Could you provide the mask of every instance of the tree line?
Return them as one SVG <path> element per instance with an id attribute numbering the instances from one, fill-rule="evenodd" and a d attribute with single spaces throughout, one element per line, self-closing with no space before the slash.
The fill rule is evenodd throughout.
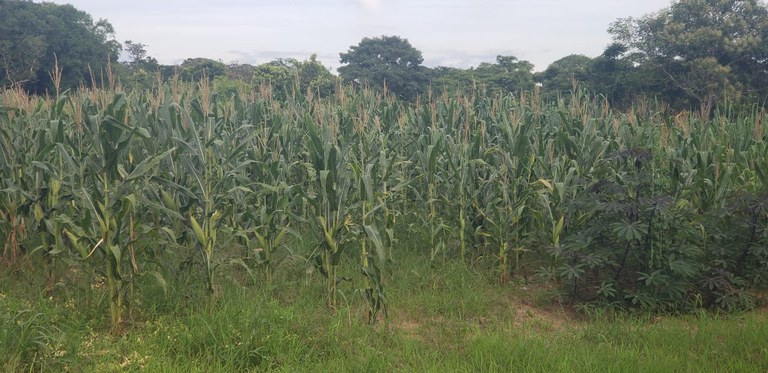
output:
<path id="1" fill-rule="evenodd" d="M 280 58 L 260 65 L 226 63 L 206 58 L 190 58 L 177 65 L 163 65 L 147 54 L 144 43 L 129 41 L 119 44 L 111 23 L 102 19 L 95 21 L 90 15 L 71 6 L 18 0 L 0 0 L 0 84 L 6 87 L 17 85 L 31 93 L 44 94 L 56 88 L 68 89 L 105 83 L 105 70 L 112 69 L 125 88 L 147 88 L 174 77 L 189 81 L 198 81 L 205 75 L 221 93 L 231 93 L 268 83 L 278 95 L 312 92 L 320 96 L 331 94 L 339 82 L 363 85 L 391 93 L 404 100 L 413 100 L 431 93 L 470 91 L 477 88 L 511 93 L 538 89 L 547 98 L 554 99 L 576 89 L 584 89 L 603 96 L 614 106 L 629 106 L 639 98 L 658 99 L 677 109 L 711 111 L 717 103 L 761 103 L 768 93 L 768 6 L 760 0 L 680 0 L 661 10 L 638 18 L 618 19 L 607 28 L 613 40 L 600 56 L 568 55 L 554 62 L 541 72 L 535 72 L 533 63 L 510 56 L 497 56 L 496 60 L 465 69 L 440 66 L 432 68 L 424 66 L 422 53 L 401 36 L 367 37 L 340 54 L 341 65 L 336 76 L 313 55 L 306 60 Z M 116 62 L 121 51 L 128 53 L 128 61 Z M 54 70 L 59 70 L 60 81 L 53 80 Z"/>

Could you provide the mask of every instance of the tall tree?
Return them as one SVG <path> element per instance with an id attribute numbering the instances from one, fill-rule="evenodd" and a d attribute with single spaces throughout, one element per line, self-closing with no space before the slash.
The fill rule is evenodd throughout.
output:
<path id="1" fill-rule="evenodd" d="M 472 77 L 482 84 L 487 85 L 488 89 L 504 92 L 518 92 L 522 90 L 529 90 L 533 89 L 534 85 L 533 64 L 528 61 L 520 60 L 513 56 L 504 56 L 498 55 L 495 63 L 482 63 L 476 68 L 471 71 Z"/>
<path id="2" fill-rule="evenodd" d="M 337 70 L 345 82 L 366 83 L 377 89 L 382 89 L 386 86 L 389 91 L 404 99 L 410 100 L 426 90 L 427 82 L 427 69 L 422 66 L 423 61 L 422 52 L 413 47 L 408 40 L 397 36 L 384 36 L 371 38 L 363 38 L 358 45 L 350 47 L 346 53 L 340 53 L 340 62 L 345 65 Z"/>
<path id="3" fill-rule="evenodd" d="M 430 87 L 433 91 L 438 93 L 445 92 L 452 94 L 458 93 L 465 93 L 470 94 L 476 86 L 476 82 L 471 75 L 471 70 L 452 67 L 439 66 L 429 70 Z"/>
<path id="4" fill-rule="evenodd" d="M 184 60 L 180 66 L 180 77 L 184 80 L 188 81 L 199 82 L 204 76 L 211 81 L 217 76 L 225 75 L 226 69 L 226 65 L 222 62 L 206 58 L 189 58 Z"/>
<path id="5" fill-rule="evenodd" d="M 309 60 L 302 61 L 295 59 L 277 59 L 267 63 L 257 66 L 253 74 L 253 84 L 270 84 L 275 94 L 282 98 L 286 97 L 295 91 L 299 94 L 306 94 L 309 90 L 314 94 L 318 94 L 322 96 L 330 95 L 335 89 L 337 80 L 325 66 L 317 60 L 316 54 L 312 54 Z"/>
<path id="6" fill-rule="evenodd" d="M 679 0 L 670 7 L 638 19 L 629 18 L 617 20 L 609 29 L 615 41 L 628 46 L 635 62 L 651 67 L 666 77 L 693 104 L 698 104 L 706 112 L 710 111 L 717 102 L 725 98 L 738 99 L 743 96 L 765 96 L 768 92 L 768 17 L 768 8 L 760 0 Z"/>
<path id="7" fill-rule="evenodd" d="M 128 55 L 128 61 L 123 62 L 120 66 L 119 75 L 124 88 L 133 89 L 145 89 L 157 84 L 158 74 L 160 71 L 160 66 L 157 60 L 147 54 L 146 45 L 142 43 L 126 40 L 123 44 L 123 49 Z"/>
<path id="8" fill-rule="evenodd" d="M 649 82 L 656 81 L 647 74 L 648 70 L 646 65 L 633 63 L 632 56 L 628 55 L 628 47 L 620 43 L 613 43 L 604 50 L 603 54 L 594 58 L 589 68 L 589 82 L 587 86 L 594 93 L 602 95 L 607 98 L 612 105 L 619 107 L 631 106 L 638 97 L 647 94 L 667 98 L 665 90 L 649 89 L 654 86 Z"/>
<path id="9" fill-rule="evenodd" d="M 237 80 L 250 83 L 251 82 L 256 66 L 249 64 L 241 64 L 237 62 L 232 62 L 227 64 L 225 74 L 226 77 L 233 80 Z"/>
<path id="10" fill-rule="evenodd" d="M 295 60 L 278 59 L 256 66 L 252 76 L 252 81 L 255 86 L 266 85 L 270 85 L 274 94 L 281 99 L 288 97 L 291 92 L 296 80 L 296 74 L 294 70 Z"/>
<path id="11" fill-rule="evenodd" d="M 431 88 L 439 92 L 457 92 L 470 93 L 477 88 L 506 93 L 516 93 L 533 89 L 535 84 L 532 64 L 528 61 L 520 60 L 513 56 L 504 56 L 498 55 L 494 63 L 483 62 L 479 66 L 466 69 L 453 68 L 440 66 L 430 70 L 430 80 Z"/>
<path id="12" fill-rule="evenodd" d="M 296 66 L 298 70 L 299 80 L 299 87 L 302 93 L 306 93 L 308 90 L 321 96 L 326 96 L 332 94 L 335 90 L 337 83 L 337 79 L 317 58 L 317 54 L 312 54 L 309 60 L 299 61 Z"/>
<path id="13" fill-rule="evenodd" d="M 124 51 L 128 53 L 129 58 L 128 65 L 133 68 L 140 68 L 150 70 L 157 70 L 159 66 L 158 61 L 154 58 L 148 55 L 146 49 L 146 45 L 142 43 L 126 40 L 124 43 Z"/>
<path id="14" fill-rule="evenodd" d="M 65 89 L 89 84 L 94 80 L 98 82 L 107 64 L 117 61 L 120 44 L 114 40 L 114 30 L 111 24 L 104 19 L 94 22 L 90 15 L 71 6 L 15 0 L 0 0 L 0 84 L 5 85 L 17 83 L 33 93 L 51 92 L 54 86 L 50 73 L 54 70 L 57 62 L 61 72 L 60 88 Z"/>
<path id="15" fill-rule="evenodd" d="M 535 74 L 535 78 L 542 86 L 543 91 L 549 96 L 562 95 L 567 94 L 574 89 L 574 84 L 584 88 L 591 88 L 590 79 L 590 71 L 593 60 L 587 56 L 574 54 L 562 58 L 550 64 L 544 71 Z"/>

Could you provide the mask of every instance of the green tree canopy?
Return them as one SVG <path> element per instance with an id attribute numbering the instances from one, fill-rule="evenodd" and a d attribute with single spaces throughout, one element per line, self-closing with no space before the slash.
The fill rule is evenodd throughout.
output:
<path id="1" fill-rule="evenodd" d="M 242 64 L 235 62 L 233 63 L 229 63 L 226 67 L 225 76 L 230 79 L 234 80 L 238 80 L 246 82 L 251 82 L 256 66 L 249 64 Z"/>
<path id="2" fill-rule="evenodd" d="M 271 84 L 274 93 L 283 98 L 295 91 L 299 93 L 304 94 L 310 91 L 321 96 L 326 96 L 330 94 L 334 91 L 337 79 L 331 73 L 322 63 L 317 60 L 317 56 L 314 53 L 309 60 L 301 61 L 294 59 L 277 59 L 267 63 L 257 66 L 253 74 L 253 83 L 257 85 L 262 84 Z"/>
<path id="3" fill-rule="evenodd" d="M 20 84 L 29 91 L 35 93 L 51 92 L 55 88 L 50 73 L 55 70 L 56 60 L 61 71 L 61 89 L 75 88 L 80 85 L 89 85 L 94 79 L 97 83 L 108 63 L 117 61 L 120 44 L 114 40 L 114 28 L 104 19 L 94 22 L 90 15 L 71 6 L 16 0 L 0 0 L 0 85 Z"/>
<path id="4" fill-rule="evenodd" d="M 638 19 L 630 18 L 617 20 L 609 29 L 615 41 L 629 47 L 629 57 L 633 63 L 643 65 L 666 77 L 691 104 L 699 104 L 704 111 L 710 111 L 715 103 L 725 98 L 736 100 L 743 96 L 764 97 L 768 92 L 768 17 L 768 8 L 760 0 L 679 0 L 670 7 Z"/>
<path id="5" fill-rule="evenodd" d="M 119 66 L 118 73 L 121 82 L 124 88 L 131 89 L 147 89 L 157 84 L 160 71 L 160 66 L 157 60 L 147 54 L 146 45 L 142 43 L 126 40 L 123 44 L 123 50 L 128 56 L 128 60 L 124 62 Z"/>
<path id="6" fill-rule="evenodd" d="M 592 58 L 583 55 L 573 54 L 553 62 L 542 72 L 535 74 L 535 79 L 541 84 L 544 91 L 549 95 L 566 94 L 574 89 L 574 83 L 585 85 L 589 85 L 591 67 L 593 62 Z"/>
<path id="7" fill-rule="evenodd" d="M 146 70 L 154 71 L 159 68 L 159 63 L 155 58 L 147 55 L 146 45 L 142 43 L 126 40 L 124 43 L 124 51 L 128 53 L 129 59 L 127 65 L 132 68 L 138 68 Z"/>
<path id="8" fill-rule="evenodd" d="M 403 99 L 411 100 L 426 89 L 427 83 L 427 69 L 422 66 L 423 59 L 421 51 L 413 47 L 408 40 L 397 36 L 384 36 L 371 38 L 363 38 L 359 44 L 351 47 L 346 53 L 340 53 L 340 62 L 345 65 L 337 70 L 345 82 L 366 83 L 375 88 L 382 89 L 386 86 L 388 90 Z"/>
<path id="9" fill-rule="evenodd" d="M 180 76 L 183 80 L 196 82 L 201 80 L 203 76 L 212 81 L 217 76 L 225 75 L 226 69 L 226 65 L 222 62 L 206 58 L 189 58 L 184 60 L 180 66 Z"/>
<path id="10" fill-rule="evenodd" d="M 487 90 L 507 93 L 534 89 L 534 81 L 533 66 L 529 61 L 519 60 L 513 56 L 504 56 L 498 55 L 495 63 L 485 62 L 476 67 L 465 69 L 446 67 L 437 67 L 430 70 L 432 88 L 438 91 L 458 91 L 469 93 L 476 88 L 489 89 Z"/>
<path id="11" fill-rule="evenodd" d="M 444 92 L 453 93 L 460 92 L 469 93 L 475 86 L 475 82 L 470 74 L 470 70 L 452 67 L 439 66 L 429 70 L 430 84 L 432 89 L 438 92 Z"/>
<path id="12" fill-rule="evenodd" d="M 276 59 L 267 63 L 261 64 L 255 67 L 252 77 L 253 85 L 271 85 L 273 93 L 284 99 L 292 90 L 295 80 L 295 71 L 293 67 L 295 60 Z"/>
<path id="13" fill-rule="evenodd" d="M 298 71 L 299 81 L 299 87 L 301 92 L 305 92 L 310 91 L 321 96 L 326 96 L 332 94 L 335 90 L 337 83 L 337 79 L 330 71 L 330 70 L 317 60 L 317 54 L 312 54 L 309 60 L 301 61 L 297 62 L 296 67 Z"/>
<path id="14" fill-rule="evenodd" d="M 471 71 L 472 77 L 482 84 L 487 86 L 487 89 L 505 92 L 518 92 L 522 90 L 529 90 L 533 89 L 534 85 L 533 64 L 524 60 L 519 60 L 513 56 L 504 56 L 498 55 L 495 63 L 482 63 L 476 68 Z"/>

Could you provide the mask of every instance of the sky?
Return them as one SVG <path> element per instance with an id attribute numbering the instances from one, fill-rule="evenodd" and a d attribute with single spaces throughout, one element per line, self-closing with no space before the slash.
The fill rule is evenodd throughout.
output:
<path id="1" fill-rule="evenodd" d="M 599 55 L 611 41 L 607 29 L 618 18 L 639 17 L 671 6 L 671 0 L 270 0 L 114 0 L 53 0 L 60 4 L 70 4 L 90 14 L 95 20 L 106 19 L 114 26 L 117 40 L 122 43 L 126 40 L 145 44 L 148 54 L 163 64 L 177 64 L 188 58 L 201 57 L 230 62 L 258 64 L 281 58 L 308 59 L 314 52 L 323 64 L 333 70 L 340 66 L 339 55 L 366 37 L 397 35 L 406 39 L 424 55 L 424 65 L 467 68 L 485 62 L 494 62 L 497 55 L 513 56 L 534 63 L 536 71 L 542 71 L 551 63 L 570 54 L 582 54 L 592 57 Z"/>

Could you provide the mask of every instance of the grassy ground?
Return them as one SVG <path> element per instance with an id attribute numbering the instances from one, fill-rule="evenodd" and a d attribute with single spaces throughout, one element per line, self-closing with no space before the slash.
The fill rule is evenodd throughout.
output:
<path id="1" fill-rule="evenodd" d="M 364 322 L 363 302 L 353 283 L 345 283 L 341 306 L 330 314 L 324 306 L 318 279 L 299 262 L 286 264 L 279 273 L 293 274 L 275 277 L 273 286 L 260 285 L 232 267 L 220 267 L 221 296 L 212 304 L 194 290 L 199 284 L 176 285 L 166 294 L 146 278 L 133 318 L 119 334 L 111 333 L 102 289 L 96 284 L 89 287 L 58 286 L 51 292 L 37 291 L 45 284 L 28 272 L 3 274 L 0 283 L 0 364 L 5 371 L 177 371 L 181 372 L 240 371 L 351 371 L 481 371 L 485 372 L 534 371 L 622 371 L 768 371 L 768 314 L 764 309 L 738 315 L 723 316 L 702 314 L 675 317 L 608 315 L 600 311 L 579 312 L 557 305 L 554 292 L 541 286 L 518 283 L 499 286 L 488 269 L 480 265 L 468 266 L 457 261 L 434 265 L 418 256 L 399 258 L 396 269 L 387 276 L 388 316 L 371 327 Z"/>

